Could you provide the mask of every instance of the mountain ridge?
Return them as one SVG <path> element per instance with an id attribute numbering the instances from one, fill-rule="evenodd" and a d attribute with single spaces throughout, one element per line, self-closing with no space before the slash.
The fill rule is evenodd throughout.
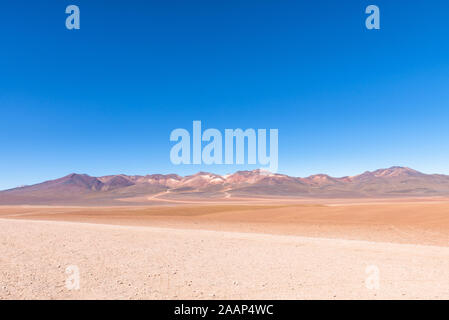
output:
<path id="1" fill-rule="evenodd" d="M 354 176 L 334 177 L 324 174 L 317 174 L 306 177 L 295 177 L 283 174 L 272 173 L 261 169 L 249 171 L 237 171 L 231 174 L 221 175 L 208 172 L 201 172 L 183 177 L 175 174 L 127 175 L 121 174 L 96 177 L 85 174 L 72 173 L 63 177 L 28 186 L 24 186 L 12 189 L 0 191 L 0 204 L 76 204 L 85 203 L 108 204 L 121 203 L 135 198 L 144 199 L 154 194 L 167 193 L 166 197 L 177 198 L 192 197 L 202 199 L 212 199 L 246 197 L 253 197 L 328 198 L 404 197 L 419 196 L 449 196 L 449 176 L 440 174 L 425 174 L 407 167 L 394 166 L 389 168 L 365 172 Z"/>

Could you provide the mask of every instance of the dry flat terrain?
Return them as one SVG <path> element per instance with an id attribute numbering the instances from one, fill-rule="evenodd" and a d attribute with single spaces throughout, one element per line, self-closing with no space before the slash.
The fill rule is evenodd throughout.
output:
<path id="1" fill-rule="evenodd" d="M 313 203 L 296 203 L 286 202 L 226 204 L 180 204 L 154 207 L 113 207 L 105 208 L 13 206 L 0 207 L 0 299 L 60 299 L 72 298 L 103 299 L 187 299 L 191 298 L 212 299 L 325 299 L 382 298 L 393 299 L 414 298 L 449 299 L 449 201 L 442 199 L 416 200 L 358 202 L 344 201 L 317 201 Z M 68 266 L 75 266 L 79 272 L 79 290 L 69 290 L 65 283 L 72 275 L 65 272 Z"/>

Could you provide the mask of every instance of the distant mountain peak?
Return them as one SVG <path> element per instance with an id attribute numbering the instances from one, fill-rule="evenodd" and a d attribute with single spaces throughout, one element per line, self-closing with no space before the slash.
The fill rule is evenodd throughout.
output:
<path id="1" fill-rule="evenodd" d="M 384 169 L 380 169 L 373 171 L 367 171 L 362 174 L 356 176 L 350 177 L 354 179 L 359 179 L 375 177 L 377 178 L 390 177 L 412 176 L 416 176 L 423 175 L 422 173 L 413 169 L 406 167 L 396 166 L 395 166 L 388 168 Z"/>
<path id="2" fill-rule="evenodd" d="M 377 176 L 395 176 L 407 174 L 414 174 L 418 173 L 418 171 L 410 169 L 411 168 L 405 167 L 394 166 L 387 169 L 381 169 L 374 171 L 374 174 Z"/>

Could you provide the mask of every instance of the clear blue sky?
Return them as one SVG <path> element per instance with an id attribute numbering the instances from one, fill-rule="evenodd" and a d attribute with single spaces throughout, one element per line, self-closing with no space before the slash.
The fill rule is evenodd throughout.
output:
<path id="1" fill-rule="evenodd" d="M 43 1 L 15 0 L 2 3 L 0 7 L 0 189 L 39 182 L 75 172 L 93 175 L 165 173 L 190 174 L 201 170 L 225 173 L 254 166 L 173 166 L 169 159 L 170 144 L 169 135 L 174 128 L 191 128 L 193 120 L 201 120 L 205 128 L 279 128 L 279 172 L 299 176 L 320 173 L 342 176 L 394 165 L 404 165 L 429 173 L 449 173 L 449 1 L 376 0 L 372 1 L 247 1 L 237 0 L 215 1 L 101 1 L 97 0 Z M 368 31 L 365 27 L 365 7 L 370 4 L 379 5 L 381 12 L 381 31 Z M 65 28 L 65 6 L 77 4 L 81 11 L 81 30 L 70 31 Z"/>

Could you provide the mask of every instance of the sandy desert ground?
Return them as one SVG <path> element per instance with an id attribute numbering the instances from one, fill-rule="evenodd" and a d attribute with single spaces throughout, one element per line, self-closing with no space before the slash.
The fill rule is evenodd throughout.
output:
<path id="1" fill-rule="evenodd" d="M 0 207 L 0 299 L 409 299 L 449 299 L 449 201 L 442 199 L 425 201 L 420 199 L 412 201 L 379 201 L 360 203 L 345 202 L 245 204 L 195 204 L 166 206 L 93 208 L 73 207 L 34 207 L 26 206 Z M 69 287 L 74 275 L 65 271 L 79 270 L 79 289 Z"/>

